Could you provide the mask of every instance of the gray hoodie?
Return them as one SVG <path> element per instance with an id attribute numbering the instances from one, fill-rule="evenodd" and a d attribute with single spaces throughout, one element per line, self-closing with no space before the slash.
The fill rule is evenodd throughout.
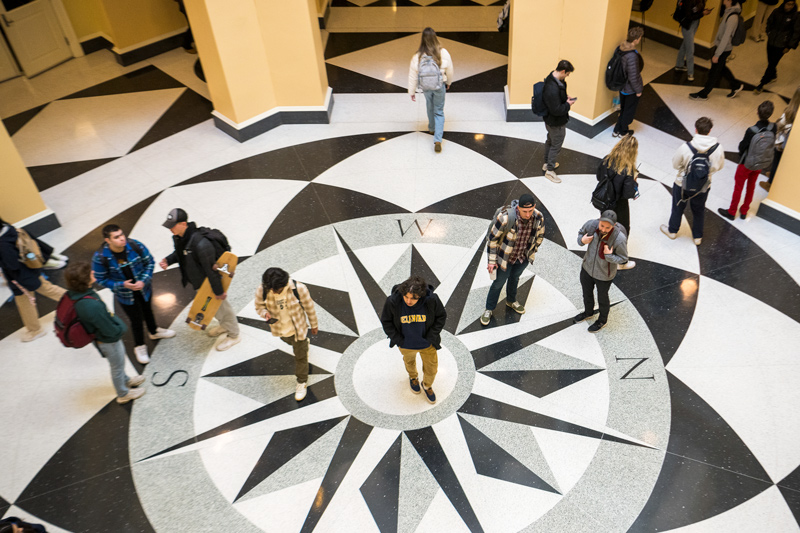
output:
<path id="1" fill-rule="evenodd" d="M 741 7 L 738 3 L 725 10 L 716 36 L 713 45 L 715 47 L 714 56 L 719 57 L 722 53 L 727 52 L 732 50 L 733 46 L 731 42 L 738 25 L 738 16 L 732 16 L 733 13 L 741 14 Z"/>
<path id="2" fill-rule="evenodd" d="M 583 259 L 582 268 L 593 278 L 599 281 L 610 281 L 617 275 L 617 265 L 626 263 L 628 259 L 627 244 L 627 237 L 622 226 L 618 222 L 609 234 L 607 241 L 601 241 L 600 235 L 596 232 L 599 226 L 599 219 L 594 219 L 586 222 L 578 233 L 578 245 L 584 246 L 581 240 L 584 235 L 595 236 L 589 244 Z M 601 242 L 607 243 L 612 250 L 613 254 L 606 254 L 604 258 L 599 257 L 599 249 Z"/>

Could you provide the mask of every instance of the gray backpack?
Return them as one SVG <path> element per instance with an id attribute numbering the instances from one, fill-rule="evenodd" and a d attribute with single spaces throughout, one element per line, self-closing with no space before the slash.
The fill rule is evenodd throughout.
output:
<path id="1" fill-rule="evenodd" d="M 438 90 L 441 88 L 443 79 L 441 71 L 439 66 L 436 62 L 434 58 L 428 55 L 422 55 L 420 58 L 418 68 L 418 87 L 423 91 L 429 91 Z"/>
<path id="2" fill-rule="evenodd" d="M 750 170 L 764 170 L 770 168 L 774 159 L 775 139 L 774 124 L 770 123 L 768 126 L 759 130 L 757 126 L 753 126 L 749 129 L 754 133 L 744 158 L 743 163 L 746 168 Z"/>

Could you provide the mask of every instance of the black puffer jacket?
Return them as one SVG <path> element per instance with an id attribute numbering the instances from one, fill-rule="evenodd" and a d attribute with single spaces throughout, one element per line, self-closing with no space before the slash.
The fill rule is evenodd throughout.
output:
<path id="1" fill-rule="evenodd" d="M 19 261 L 19 252 L 16 247 L 16 243 L 18 235 L 16 230 L 11 224 L 4 224 L 0 230 L 0 265 L 12 291 L 15 296 L 21 296 L 23 293 L 13 281 L 17 282 L 28 291 L 34 291 L 40 287 L 41 283 L 40 279 L 41 269 L 30 269 Z"/>
<path id="2" fill-rule="evenodd" d="M 221 282 L 221 275 L 214 270 L 213 266 L 218 258 L 213 245 L 209 240 L 197 233 L 197 227 L 194 222 L 190 222 L 182 238 L 173 234 L 175 251 L 166 258 L 168 264 L 178 263 L 182 274 L 182 283 L 185 287 L 188 281 L 196 290 L 200 288 L 204 280 L 208 278 L 214 295 L 220 295 L 224 293 Z"/>
<path id="3" fill-rule="evenodd" d="M 447 315 L 444 307 L 440 299 L 433 291 L 433 287 L 428 284 L 428 290 L 423 302 L 426 308 L 425 337 L 437 350 L 441 349 L 441 332 L 445 324 Z M 381 315 L 381 320 L 384 331 L 390 339 L 390 347 L 402 345 L 403 340 L 402 325 L 400 321 L 401 307 L 403 296 L 398 290 L 399 284 L 392 288 L 391 295 L 386 299 Z"/>
<path id="4" fill-rule="evenodd" d="M 773 11 L 767 21 L 766 30 L 768 38 L 768 45 L 785 49 L 796 49 L 800 41 L 800 17 L 796 4 L 787 14 L 783 4 Z"/>
<path id="5" fill-rule="evenodd" d="M 550 126 L 556 127 L 565 125 L 569 119 L 570 106 L 567 102 L 567 89 L 566 80 L 559 84 L 552 72 L 545 80 L 542 95 L 543 100 L 549 114 L 543 117 L 545 123 Z"/>

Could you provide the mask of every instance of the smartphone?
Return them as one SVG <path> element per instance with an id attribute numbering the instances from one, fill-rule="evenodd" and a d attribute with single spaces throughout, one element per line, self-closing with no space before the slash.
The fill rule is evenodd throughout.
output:
<path id="1" fill-rule="evenodd" d="M 279 321 L 277 320 L 279 319 L 272 317 L 271 318 L 267 320 L 267 324 L 273 324 Z"/>

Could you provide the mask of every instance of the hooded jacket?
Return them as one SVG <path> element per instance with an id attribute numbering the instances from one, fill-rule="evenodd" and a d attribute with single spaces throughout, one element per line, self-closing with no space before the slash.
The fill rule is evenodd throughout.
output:
<path id="1" fill-rule="evenodd" d="M 626 83 L 619 91 L 624 94 L 640 94 L 643 90 L 643 81 L 641 75 L 644 63 L 643 59 L 633 44 L 625 41 L 617 48 L 623 54 L 621 59 L 626 76 Z"/>
<path id="2" fill-rule="evenodd" d="M 741 6 L 736 4 L 725 10 L 712 46 L 715 46 L 714 57 L 719 57 L 725 52 L 731 51 L 733 46 L 731 41 L 738 25 L 738 17 L 732 14 L 741 14 Z"/>
<path id="3" fill-rule="evenodd" d="M 0 265 L 12 291 L 15 296 L 20 296 L 24 293 L 17 286 L 14 281 L 18 283 L 28 291 L 34 291 L 41 286 L 41 282 L 40 277 L 42 269 L 30 269 L 23 263 L 19 261 L 19 252 L 16 246 L 18 234 L 15 228 L 9 224 L 4 224 L 0 230 Z"/>
<path id="4" fill-rule="evenodd" d="M 88 333 L 94 334 L 97 341 L 104 343 L 114 343 L 120 340 L 127 330 L 125 323 L 117 316 L 110 313 L 105 304 L 97 293 L 91 289 L 82 292 L 68 291 L 67 294 L 71 300 L 75 301 L 75 310 L 79 320 Z M 86 295 L 92 297 L 83 299 Z"/>
<path id="5" fill-rule="evenodd" d="M 598 232 L 599 220 L 595 219 L 585 223 L 578 233 L 578 245 L 585 246 L 581 240 L 584 235 L 594 235 L 583 258 L 582 267 L 591 277 L 599 281 L 608 281 L 613 280 L 617 272 L 617 265 L 628 262 L 627 239 L 624 228 L 618 223 L 614 225 L 606 241 L 602 241 Z M 605 254 L 604 258 L 600 257 L 599 252 L 601 244 L 607 244 L 612 250 L 613 254 Z"/>
<path id="6" fill-rule="evenodd" d="M 224 293 L 221 281 L 221 275 L 212 268 L 218 258 L 213 245 L 208 239 L 199 235 L 195 222 L 189 222 L 183 237 L 173 235 L 175 251 L 165 258 L 168 264 L 178 263 L 181 271 L 183 287 L 190 283 L 196 291 L 207 277 L 209 281 L 214 295 L 220 295 Z"/>
<path id="7" fill-rule="evenodd" d="M 446 321 L 446 311 L 439 297 L 434 293 L 433 286 L 428 285 L 427 294 L 420 300 L 426 310 L 425 332 L 424 336 L 436 350 L 441 349 L 441 333 Z M 390 341 L 390 347 L 401 346 L 403 342 L 402 325 L 400 321 L 401 307 L 404 295 L 400 294 L 399 285 L 395 285 L 385 303 L 381 315 L 382 326 Z"/>
<path id="8" fill-rule="evenodd" d="M 683 143 L 674 154 L 673 159 L 673 166 L 677 171 L 675 186 L 682 187 L 683 183 L 683 179 L 693 155 L 687 143 Z M 709 157 L 711 165 L 709 172 L 708 180 L 703 192 L 706 192 L 710 187 L 713 174 L 723 168 L 725 162 L 724 149 L 721 143 Z M 700 152 L 704 152 L 710 149 L 713 145 L 719 143 L 715 137 L 704 135 L 696 134 L 690 142 L 693 147 Z"/>
<path id="9" fill-rule="evenodd" d="M 800 41 L 800 17 L 798 14 L 798 9 L 796 4 L 787 14 L 783 4 L 775 9 L 767 20 L 766 30 L 769 46 L 785 49 L 796 49 Z"/>
<path id="10" fill-rule="evenodd" d="M 557 81 L 552 71 L 551 74 L 545 78 L 542 94 L 542 98 L 548 113 L 543 119 L 546 124 L 552 127 L 557 127 L 566 125 L 569 120 L 569 112 L 571 107 L 567 102 L 567 86 L 566 81 Z"/>

